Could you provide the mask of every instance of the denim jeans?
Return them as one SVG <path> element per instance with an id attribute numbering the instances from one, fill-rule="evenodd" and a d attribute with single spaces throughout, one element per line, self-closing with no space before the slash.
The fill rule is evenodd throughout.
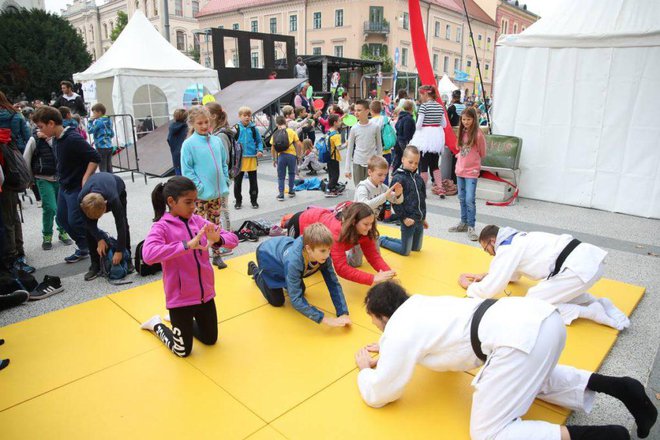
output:
<path id="1" fill-rule="evenodd" d="M 58 222 L 75 242 L 79 250 L 86 252 L 89 250 L 86 235 L 86 228 L 84 218 L 78 202 L 78 196 L 81 188 L 77 188 L 73 190 L 66 190 L 60 187 L 59 190 L 57 205 L 57 214 L 56 218 Z"/>
<path id="2" fill-rule="evenodd" d="M 469 178 L 457 177 L 458 196 L 460 204 L 461 214 L 461 223 L 467 224 L 470 227 L 474 227 L 476 219 L 476 205 L 475 203 L 477 180 L 476 178 Z"/>
<path id="3" fill-rule="evenodd" d="M 297 162 L 297 158 L 295 155 L 284 153 L 278 154 L 277 163 L 278 185 L 279 193 L 283 195 L 284 189 L 284 183 L 288 168 L 289 184 L 289 191 L 290 193 L 294 192 L 294 185 L 296 170 Z"/>
<path id="4" fill-rule="evenodd" d="M 422 246 L 424 229 L 422 220 L 416 220 L 412 226 L 408 227 L 402 221 L 401 228 L 401 239 L 399 239 L 383 236 L 380 239 L 380 246 L 398 254 L 405 256 L 409 255 L 411 251 L 420 251 Z"/>

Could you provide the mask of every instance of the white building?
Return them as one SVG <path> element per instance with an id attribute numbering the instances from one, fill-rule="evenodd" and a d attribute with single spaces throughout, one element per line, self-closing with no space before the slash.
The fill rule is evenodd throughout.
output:
<path id="1" fill-rule="evenodd" d="M 31 9 L 35 8 L 45 10 L 45 0 L 0 0 L 0 12 L 12 8 L 17 10 L 22 8 Z"/>

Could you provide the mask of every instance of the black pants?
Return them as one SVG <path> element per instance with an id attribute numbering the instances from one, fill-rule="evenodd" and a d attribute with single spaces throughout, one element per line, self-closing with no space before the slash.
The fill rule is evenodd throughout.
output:
<path id="1" fill-rule="evenodd" d="M 426 152 L 421 154 L 420 162 L 419 167 L 419 172 L 421 173 L 426 172 L 431 173 L 438 169 L 439 159 L 439 153 L 434 153 Z"/>
<path id="2" fill-rule="evenodd" d="M 218 321 L 214 298 L 206 303 L 170 309 L 171 329 L 163 324 L 157 324 L 154 328 L 155 333 L 172 352 L 180 357 L 186 357 L 191 353 L 193 345 L 193 336 L 205 345 L 214 345 L 217 340 L 218 334 Z"/>
<path id="3" fill-rule="evenodd" d="M 287 236 L 294 238 L 298 238 L 301 234 L 299 222 L 299 218 L 303 211 L 296 213 L 289 219 L 286 225 Z"/>
<path id="4" fill-rule="evenodd" d="M 249 191 L 250 199 L 252 204 L 257 203 L 258 191 L 257 170 L 247 172 L 249 181 Z M 240 171 L 234 180 L 234 196 L 236 203 L 242 204 L 242 185 L 244 177 L 245 172 Z"/>
<path id="5" fill-rule="evenodd" d="M 100 268 L 100 256 L 97 250 L 98 243 L 96 239 L 92 236 L 90 232 L 86 229 L 87 242 L 89 246 L 90 260 L 91 267 L 98 269 Z M 127 195 L 126 191 L 120 192 L 120 203 L 122 204 L 124 215 L 124 221 L 126 225 L 126 246 L 127 250 L 131 251 L 130 229 L 127 217 Z M 116 238 L 119 240 L 119 237 Z"/>
<path id="6" fill-rule="evenodd" d="M 112 160 L 112 152 L 113 152 L 112 148 L 101 148 L 97 150 L 101 158 L 99 165 L 99 171 L 104 172 L 113 173 Z"/>
<path id="7" fill-rule="evenodd" d="M 301 130 L 300 140 L 301 142 L 306 139 L 310 139 L 312 143 L 315 143 L 315 128 L 313 127 L 306 127 Z"/>
<path id="8" fill-rule="evenodd" d="M 393 170 L 397 170 L 401 165 L 402 157 L 405 146 L 402 146 L 397 143 L 392 149 L 392 168 Z"/>
<path id="9" fill-rule="evenodd" d="M 339 161 L 330 159 L 327 163 L 327 169 L 329 178 L 328 187 L 329 190 L 334 190 L 337 186 L 339 178 L 340 168 Z"/>
<path id="10" fill-rule="evenodd" d="M 12 267 L 17 258 L 25 256 L 23 244 L 23 240 L 22 227 L 18 211 L 18 205 L 19 201 L 17 192 L 5 189 L 0 194 L 0 214 L 2 217 L 2 223 L 4 227 L 4 251 L 1 258 L 4 266 L 8 269 Z"/>

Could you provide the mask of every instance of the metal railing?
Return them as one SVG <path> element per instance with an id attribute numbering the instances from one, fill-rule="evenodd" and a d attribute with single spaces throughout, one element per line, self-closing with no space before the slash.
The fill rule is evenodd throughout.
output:
<path id="1" fill-rule="evenodd" d="M 364 23 L 364 32 L 374 33 L 389 34 L 390 30 L 390 24 L 387 22 L 376 22 L 368 21 Z"/>
<path id="2" fill-rule="evenodd" d="M 143 174 L 146 185 L 148 176 L 140 171 L 137 140 L 135 124 L 133 116 L 129 114 L 118 114 L 116 115 L 106 115 L 111 119 L 114 133 L 112 144 L 116 150 L 113 155 L 112 161 L 113 167 L 119 168 L 123 172 L 130 172 L 132 181 L 135 181 L 134 173 Z"/>

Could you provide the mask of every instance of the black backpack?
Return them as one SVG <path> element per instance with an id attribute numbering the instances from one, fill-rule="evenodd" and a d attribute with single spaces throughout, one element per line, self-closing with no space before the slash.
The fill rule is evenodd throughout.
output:
<path id="1" fill-rule="evenodd" d="M 11 130 L 6 128 L 0 128 L 0 154 L 2 157 L 2 167 L 5 179 L 2 188 L 8 190 L 19 192 L 26 190 L 30 185 L 32 178 L 29 168 L 17 146 L 16 142 L 11 134 Z"/>
<path id="2" fill-rule="evenodd" d="M 287 129 L 277 129 L 273 135 L 273 147 L 277 153 L 282 153 L 288 149 L 290 145 Z"/>
<path id="3" fill-rule="evenodd" d="M 140 242 L 136 247 L 134 260 L 134 264 L 135 270 L 139 275 L 144 276 L 154 275 L 162 271 L 162 266 L 159 262 L 152 265 L 150 265 L 144 262 L 142 256 L 142 249 L 144 244 L 144 240 Z"/>

